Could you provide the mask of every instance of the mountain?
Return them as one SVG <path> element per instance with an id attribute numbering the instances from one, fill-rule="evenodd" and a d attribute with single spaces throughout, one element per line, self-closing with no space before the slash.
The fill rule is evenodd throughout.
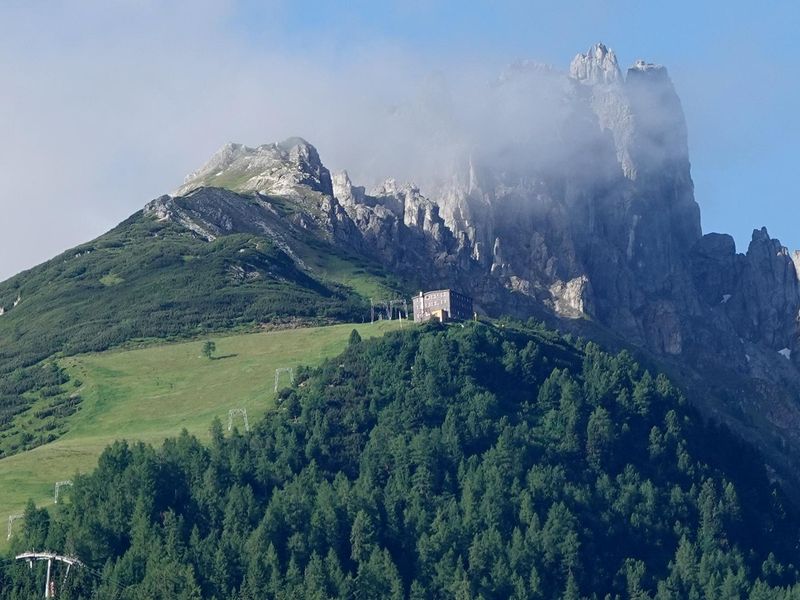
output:
<path id="1" fill-rule="evenodd" d="M 453 154 L 433 147 L 434 176 L 426 175 L 421 186 L 388 180 L 370 190 L 355 184 L 346 172 L 331 174 L 312 145 L 299 137 L 254 148 L 228 143 L 173 193 L 156 199 L 108 235 L 0 285 L 0 372 L 35 365 L 56 351 L 73 352 L 102 348 L 140 337 L 196 334 L 216 328 L 309 319 L 358 320 L 366 317 L 368 301 L 426 288 L 453 287 L 472 295 L 481 314 L 536 318 L 615 348 L 632 348 L 646 361 L 670 373 L 707 417 L 723 422 L 763 452 L 774 475 L 800 493 L 800 480 L 792 464 L 800 458 L 800 349 L 797 342 L 800 307 L 799 258 L 758 228 L 746 253 L 738 255 L 731 236 L 703 232 L 691 177 L 686 127 L 681 104 L 665 67 L 639 60 L 623 74 L 613 51 L 598 43 L 573 60 L 568 73 L 527 61 L 513 65 L 489 86 L 499 120 L 485 124 L 508 134 L 485 137 Z M 25 409 L 25 394 L 6 390 L 4 405 Z M 521 110 L 526 118 L 501 121 Z"/>
<path id="2" fill-rule="evenodd" d="M 481 126 L 504 133 L 430 150 L 431 172 L 421 174 L 420 185 L 388 179 L 372 188 L 357 185 L 346 172 L 331 173 L 312 144 L 300 138 L 254 147 L 228 143 L 172 193 L 154 199 L 112 231 L 0 284 L 0 452 L 6 455 L 49 442 L 65 432 L 82 399 L 57 359 L 65 354 L 197 337 L 218 331 L 366 320 L 378 303 L 426 288 L 454 287 L 473 296 L 478 311 L 496 320 L 451 327 L 429 324 L 365 343 L 355 332 L 345 353 L 318 369 L 298 369 L 297 384 L 281 393 L 279 406 L 244 436 L 214 424 L 208 448 L 186 434 L 160 448 L 118 442 L 104 453 L 94 473 L 76 477 L 71 500 L 51 512 L 29 505 L 14 550 L 47 546 L 78 554 L 90 568 L 73 572 L 64 591 L 70 597 L 200 598 L 309 597 L 508 597 L 797 598 L 797 509 L 800 498 L 800 371 L 800 260 L 760 227 L 744 254 L 725 233 L 703 233 L 691 178 L 686 126 L 679 99 L 665 67 L 640 61 L 623 73 L 612 50 L 599 43 L 573 60 L 568 73 L 528 61 L 513 65 L 491 83 L 489 93 L 497 115 Z M 42 584 L 20 563 L 0 569 L 0 587 L 9 598 L 29 598 Z"/>
<path id="3" fill-rule="evenodd" d="M 406 288 L 451 286 L 472 294 L 481 313 L 542 317 L 565 328 L 603 341 L 637 348 L 673 374 L 708 415 L 723 421 L 766 453 L 778 476 L 799 483 L 790 462 L 800 457 L 798 317 L 800 310 L 799 261 L 762 229 L 755 230 L 747 253 L 737 254 L 731 236 L 714 233 L 703 235 L 691 177 L 686 126 L 681 105 L 665 67 L 638 60 L 624 75 L 612 50 L 599 43 L 573 60 L 568 74 L 530 62 L 514 65 L 493 84 L 499 105 L 525 94 L 546 94 L 553 121 L 477 148 L 441 163 L 441 174 L 426 189 L 389 180 L 369 191 L 353 183 L 346 172 L 330 174 L 311 145 L 298 138 L 256 148 L 228 144 L 176 192 L 148 206 L 146 212 L 181 223 L 209 238 L 234 231 L 270 231 L 262 198 L 279 193 L 295 199 L 294 222 L 357 254 L 374 257 L 389 271 L 406 280 Z M 207 186 L 221 186 L 256 199 L 250 204 L 209 201 Z"/>
<path id="4" fill-rule="evenodd" d="M 61 548 L 80 557 L 87 566 L 74 568 L 65 581 L 57 570 L 59 591 L 66 598 L 216 599 L 361 598 L 369 599 L 478 598 L 492 599 L 579 598 L 739 598 L 789 600 L 798 594 L 797 511 L 769 480 L 760 456 L 724 429 L 705 423 L 668 379 L 643 370 L 627 352 L 606 355 L 596 344 L 572 341 L 552 331 L 506 320 L 496 326 L 468 322 L 463 328 L 431 324 L 363 342 L 354 332 L 346 352 L 315 369 L 298 372 L 298 385 L 281 393 L 278 407 L 248 433 L 224 433 L 218 420 L 212 427 L 210 444 L 204 445 L 186 433 L 158 448 L 118 441 L 104 452 L 94 473 L 76 477 L 68 501 L 51 514 L 30 504 L 11 549 Z M 45 570 L 17 563 L 0 566 L 0 587 L 8 600 L 33 598 L 42 588 Z"/>

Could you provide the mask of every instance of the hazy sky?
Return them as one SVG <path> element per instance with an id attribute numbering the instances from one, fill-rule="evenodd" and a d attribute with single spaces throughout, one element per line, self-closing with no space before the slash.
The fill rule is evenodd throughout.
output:
<path id="1" fill-rule="evenodd" d="M 369 116 L 407 99 L 442 74 L 480 82 L 495 76 L 509 63 L 530 57 L 565 69 L 574 55 L 600 40 L 615 50 L 624 69 L 639 57 L 668 66 L 687 115 L 694 182 L 705 231 L 732 232 L 743 251 L 753 228 L 764 225 L 789 248 L 800 248 L 800 213 L 795 180 L 800 172 L 800 76 L 797 65 L 800 4 L 793 2 L 722 2 L 673 1 L 515 2 L 358 1 L 342 2 L 98 0 L 73 1 L 2 0 L 0 12 L 0 280 L 100 234 L 156 196 L 173 190 L 227 140 L 255 145 L 299 134 L 315 144 L 330 168 L 364 167 L 363 140 L 377 136 Z"/>

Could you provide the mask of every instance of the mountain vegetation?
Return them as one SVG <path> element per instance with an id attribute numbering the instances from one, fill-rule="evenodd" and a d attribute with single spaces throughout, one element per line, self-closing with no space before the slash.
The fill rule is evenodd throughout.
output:
<path id="1" fill-rule="evenodd" d="M 369 316 L 369 300 L 354 289 L 380 285 L 385 274 L 315 238 L 305 245 L 307 263 L 294 259 L 267 237 L 250 234 L 231 234 L 209 242 L 183 226 L 169 221 L 160 222 L 139 212 L 99 239 L 67 252 L 0 285 L 0 306 L 9 307 L 0 317 L 0 458 L 55 440 L 67 430 L 66 419 L 79 408 L 81 397 L 52 357 L 100 351 L 136 340 L 156 339 L 161 342 L 196 337 L 219 330 L 253 329 L 260 326 L 309 325 L 337 322 L 361 322 Z M 322 267 L 313 272 L 302 264 Z"/>
<path id="2" fill-rule="evenodd" d="M 275 369 L 305 365 L 315 366 L 342 352 L 352 331 L 356 328 L 365 339 L 405 326 L 405 322 L 384 320 L 374 323 L 291 328 L 263 332 L 230 334 L 213 338 L 218 350 L 214 360 L 208 361 L 202 354 L 203 340 L 156 345 L 148 344 L 141 348 L 123 349 L 58 358 L 56 363 L 71 379 L 66 386 L 80 396 L 79 410 L 60 421 L 66 432 L 52 442 L 0 459 L 0 519 L 22 513 L 29 498 L 41 505 L 53 505 L 55 482 L 94 469 L 103 450 L 117 439 L 140 441 L 157 445 L 185 429 L 205 443 L 209 438 L 209 426 L 215 417 L 227 424 L 230 408 L 244 408 L 252 424 L 275 406 Z M 18 417 L 15 426 L 22 431 L 34 431 L 46 417 L 38 418 L 52 398 L 35 401 L 28 411 Z M 280 373 L 278 390 L 291 384 L 291 373 Z M 0 539 L 0 552 L 8 546 L 3 535 Z"/>
<path id="3" fill-rule="evenodd" d="M 353 334 L 344 353 L 317 368 L 301 370 L 294 386 L 280 394 L 279 404 L 249 433 L 224 434 L 221 422 L 213 425 L 208 446 L 186 433 L 157 447 L 116 442 L 103 453 L 95 472 L 77 478 L 68 503 L 50 512 L 29 505 L 13 550 L 57 548 L 80 557 L 88 566 L 72 571 L 59 597 L 75 599 L 436 598 L 654 598 L 797 598 L 797 510 L 770 481 L 760 457 L 725 430 L 703 421 L 666 377 L 644 370 L 629 354 L 607 355 L 594 344 L 562 337 L 534 323 L 501 322 L 497 327 L 478 323 L 452 326 L 430 325 L 367 341 Z M 34 597 L 43 585 L 43 571 L 9 563 L 1 570 L 0 585 L 9 600 Z"/>

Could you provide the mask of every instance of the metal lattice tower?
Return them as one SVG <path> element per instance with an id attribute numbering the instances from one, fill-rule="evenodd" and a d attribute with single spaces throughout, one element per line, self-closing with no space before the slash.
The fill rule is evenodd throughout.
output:
<path id="1" fill-rule="evenodd" d="M 11 539 L 13 524 L 14 521 L 19 520 L 24 518 L 24 514 L 15 514 L 8 517 L 8 523 L 7 540 Z"/>
<path id="2" fill-rule="evenodd" d="M 26 560 L 32 570 L 34 561 L 47 561 L 47 569 L 44 598 L 56 598 L 56 592 L 55 582 L 52 578 L 52 573 L 53 561 L 60 562 L 66 565 L 66 571 L 62 580 L 62 584 L 66 582 L 69 573 L 72 566 L 84 567 L 83 563 L 79 559 L 72 557 L 64 556 L 49 552 L 26 552 L 16 556 L 16 560 Z"/>
<path id="3" fill-rule="evenodd" d="M 246 409 L 242 408 L 238 408 L 234 409 L 230 409 L 229 412 L 228 431 L 232 431 L 234 417 L 239 416 L 243 418 L 245 429 L 245 431 L 250 432 L 249 425 Z"/>
<path id="4" fill-rule="evenodd" d="M 277 368 L 275 371 L 275 377 L 274 392 L 277 393 L 279 384 L 280 375 L 284 373 L 288 373 L 290 378 L 290 382 L 294 384 L 294 369 L 291 367 L 284 367 L 282 368 Z"/>
<path id="5" fill-rule="evenodd" d="M 59 493 L 61 488 L 67 486 L 72 486 L 73 482 L 70 480 L 62 480 L 64 481 L 59 481 L 55 483 L 54 496 L 54 503 L 58 505 Z"/>

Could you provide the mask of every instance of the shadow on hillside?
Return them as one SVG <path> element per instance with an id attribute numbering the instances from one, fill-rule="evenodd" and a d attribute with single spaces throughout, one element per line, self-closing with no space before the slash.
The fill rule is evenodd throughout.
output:
<path id="1" fill-rule="evenodd" d="M 234 353 L 230 354 L 210 357 L 211 360 L 221 360 L 229 358 L 233 358 L 238 356 L 238 353 Z"/>

